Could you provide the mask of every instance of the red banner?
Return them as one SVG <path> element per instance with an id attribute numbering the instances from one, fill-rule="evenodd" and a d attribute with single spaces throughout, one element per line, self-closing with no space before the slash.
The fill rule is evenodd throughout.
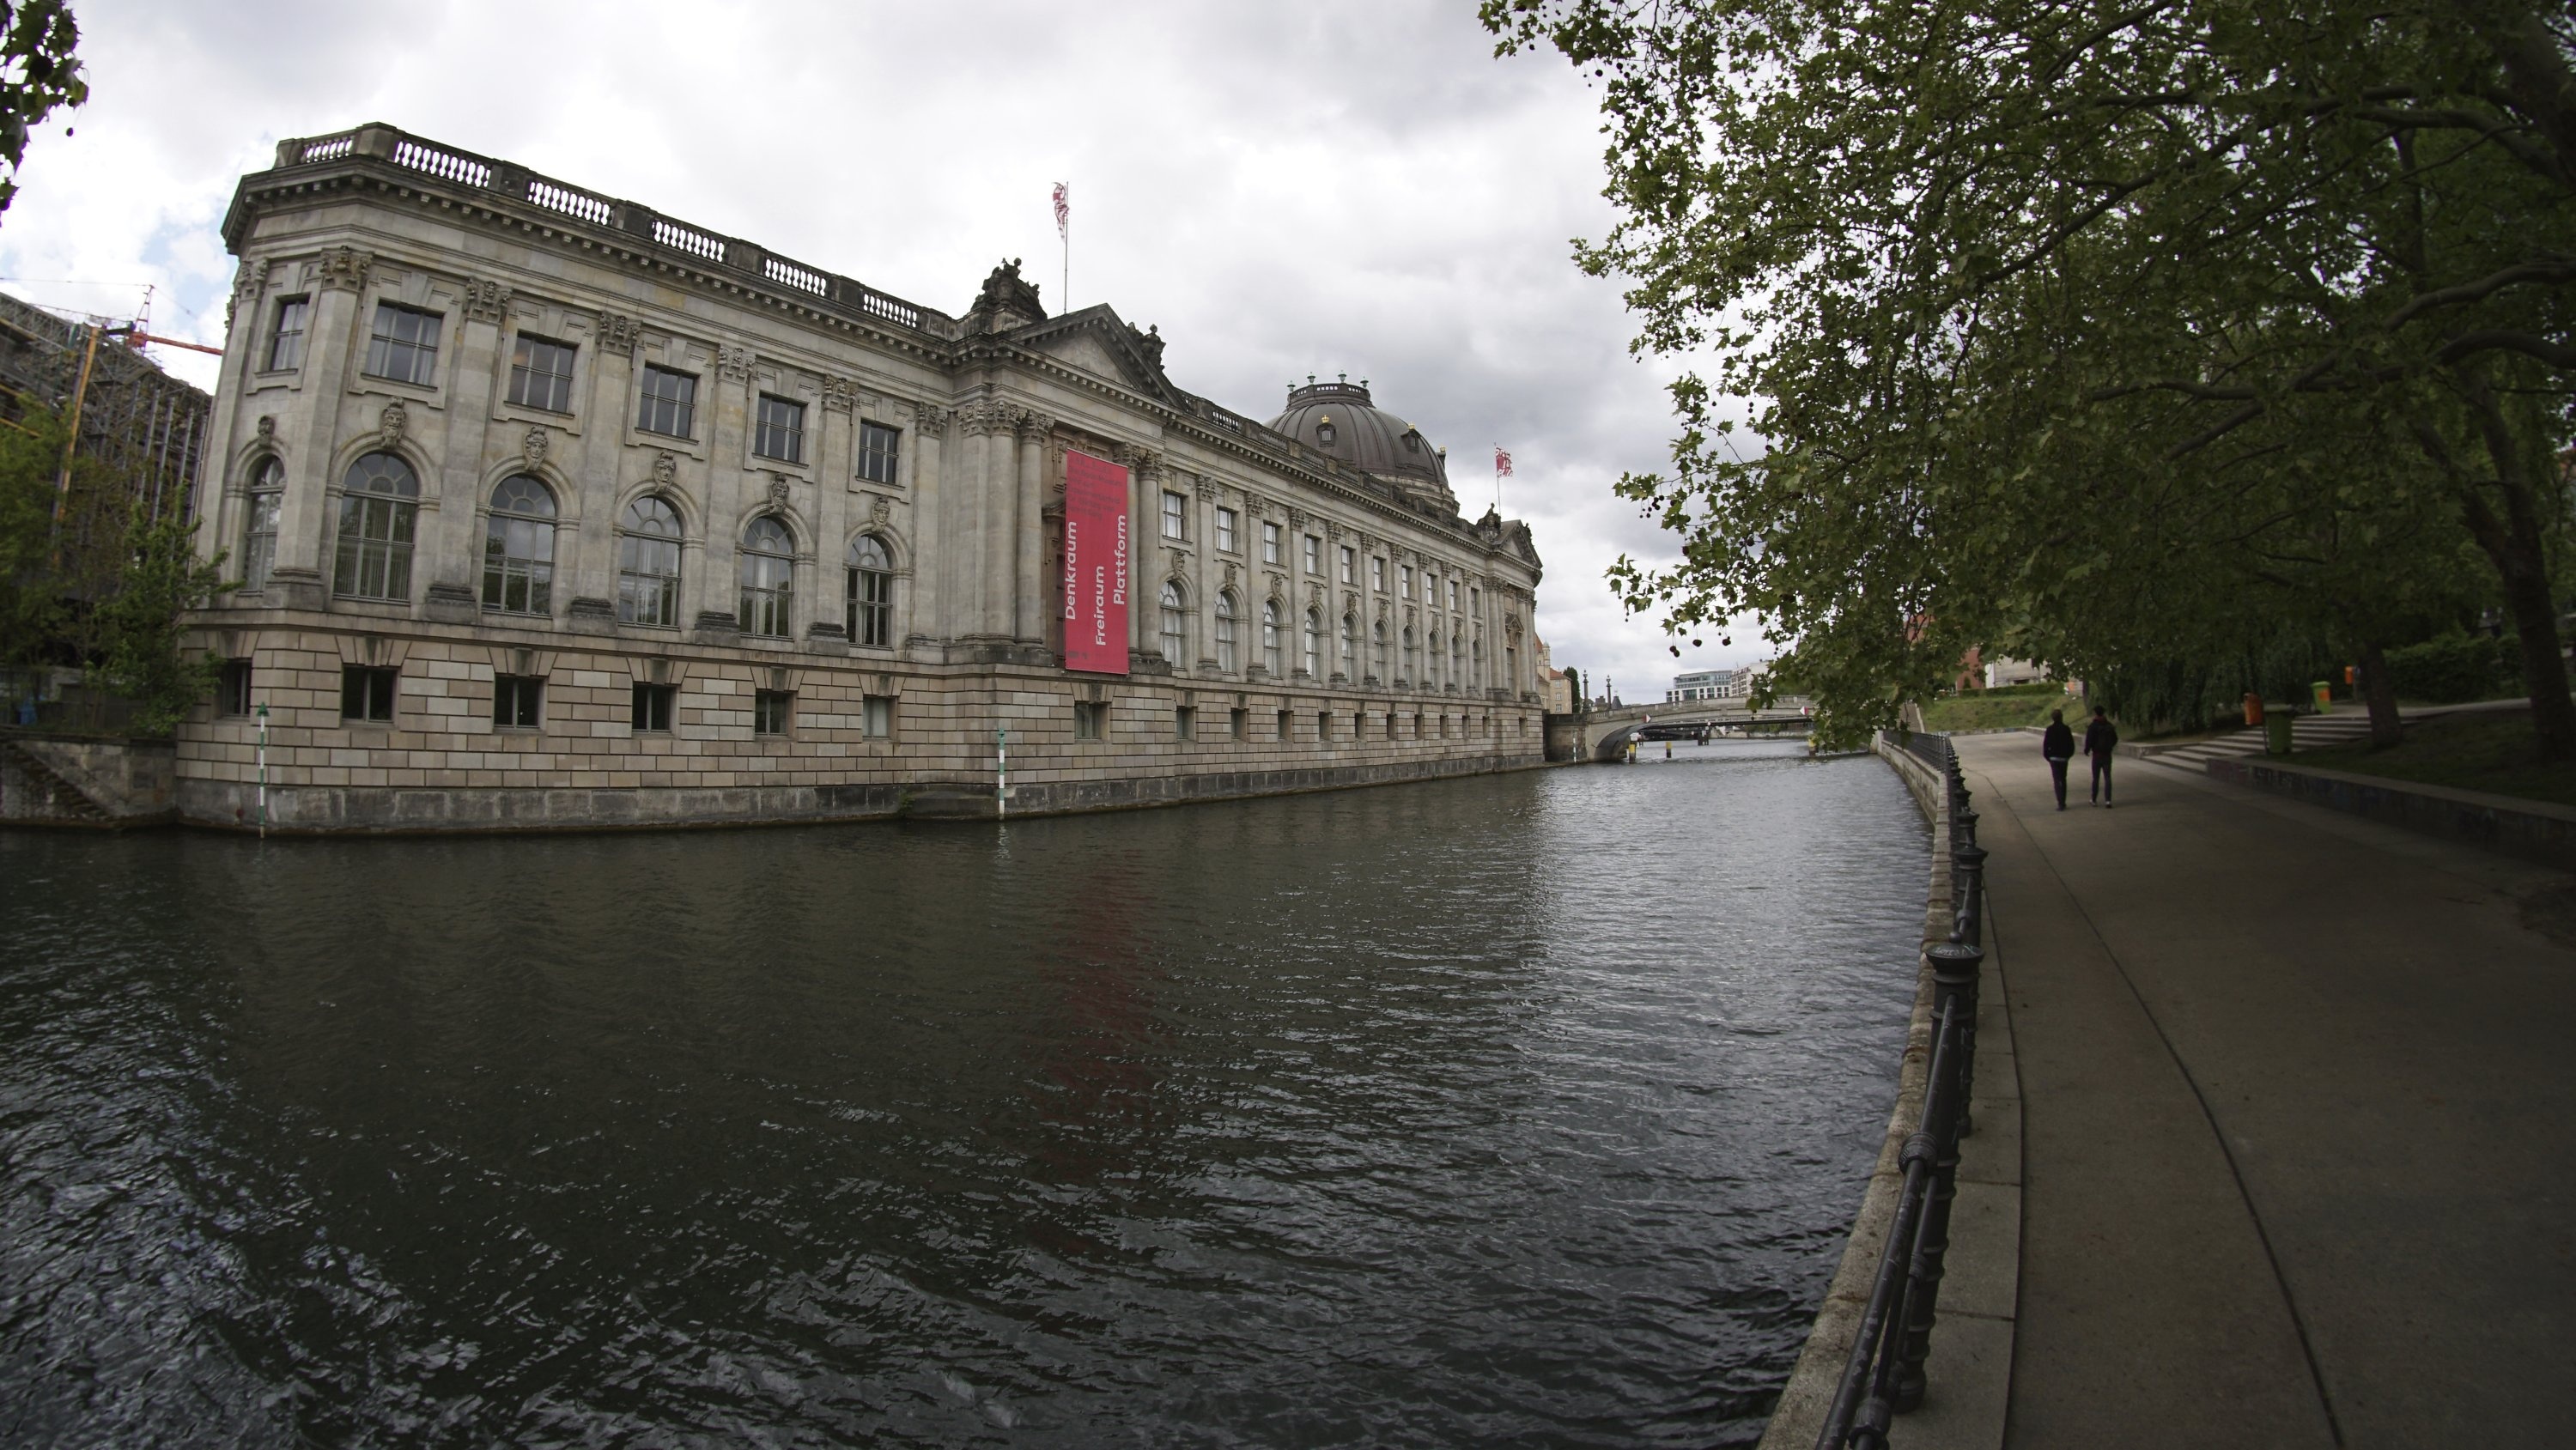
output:
<path id="1" fill-rule="evenodd" d="M 1072 670 L 1123 675 L 1128 674 L 1129 502 L 1129 471 L 1124 467 L 1075 451 L 1067 451 L 1063 586 L 1065 667 Z"/>

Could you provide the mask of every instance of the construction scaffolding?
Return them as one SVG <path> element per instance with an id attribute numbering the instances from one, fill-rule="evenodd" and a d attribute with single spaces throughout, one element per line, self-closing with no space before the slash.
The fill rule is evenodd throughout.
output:
<path id="1" fill-rule="evenodd" d="M 191 508 L 212 400 L 206 392 L 169 375 L 130 344 L 142 327 L 99 319 L 69 320 L 0 292 L 0 417 L 15 420 L 32 404 L 76 420 L 73 454 L 96 465 L 93 471 L 112 478 L 156 520 L 173 509 L 185 516 Z"/>

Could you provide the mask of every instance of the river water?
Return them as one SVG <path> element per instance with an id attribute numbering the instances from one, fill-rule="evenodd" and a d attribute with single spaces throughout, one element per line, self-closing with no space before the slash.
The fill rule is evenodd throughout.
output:
<path id="1" fill-rule="evenodd" d="M 1929 838 L 1899 781 L 1876 759 L 1804 760 L 1797 746 L 1723 743 L 1644 763 L 1012 824 L 340 842 L 0 831 L 0 1441 L 52 1445 L 1713 1445 L 1756 1439 L 1838 1256 L 1889 1107 L 1910 1000 Z"/>

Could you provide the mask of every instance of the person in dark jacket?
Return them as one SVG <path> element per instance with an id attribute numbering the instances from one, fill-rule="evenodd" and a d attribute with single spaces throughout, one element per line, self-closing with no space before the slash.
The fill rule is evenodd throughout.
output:
<path id="1" fill-rule="evenodd" d="M 2043 754 L 2050 766 L 2059 810 L 2066 810 L 2067 775 L 2068 766 L 2076 747 L 2071 729 L 2064 721 L 2062 710 L 2052 710 L 2050 723 L 2043 735 Z"/>
<path id="2" fill-rule="evenodd" d="M 2083 750 L 2091 762 L 2092 793 L 2100 807 L 2110 808 L 2112 804 L 2112 755 L 2118 739 L 2116 729 L 2108 719 L 2105 707 L 2096 706 L 2084 737 Z"/>

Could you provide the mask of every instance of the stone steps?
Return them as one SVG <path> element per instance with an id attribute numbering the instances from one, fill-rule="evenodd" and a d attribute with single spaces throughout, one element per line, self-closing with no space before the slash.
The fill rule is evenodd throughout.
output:
<path id="1" fill-rule="evenodd" d="M 0 820 L 108 826 L 115 824 L 113 816 L 17 741 L 0 739 Z"/>

